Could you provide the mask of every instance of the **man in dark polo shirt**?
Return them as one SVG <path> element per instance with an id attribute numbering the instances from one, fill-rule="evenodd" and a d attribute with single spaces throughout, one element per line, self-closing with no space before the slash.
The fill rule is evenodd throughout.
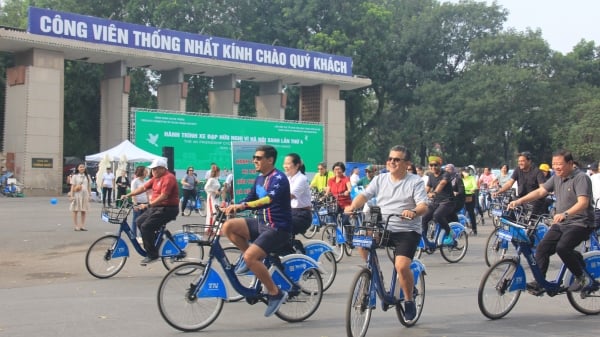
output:
<path id="1" fill-rule="evenodd" d="M 144 248 L 148 255 L 141 261 L 140 265 L 145 265 L 157 261 L 159 257 L 159 247 L 155 247 L 156 233 L 163 225 L 172 220 L 176 219 L 179 208 L 179 193 L 177 181 L 175 177 L 167 168 L 167 161 L 161 157 L 155 160 L 147 167 L 152 170 L 152 178 L 137 189 L 122 197 L 125 198 L 143 193 L 152 188 L 152 197 L 148 204 L 138 206 L 143 209 L 149 209 L 139 216 L 136 222 L 141 231 Z"/>
<path id="2" fill-rule="evenodd" d="M 532 156 L 530 152 L 523 152 L 518 154 L 518 166 L 514 171 L 510 179 L 495 193 L 492 195 L 495 197 L 499 194 L 504 192 L 510 190 L 516 181 L 518 184 L 518 196 L 522 197 L 535 190 L 546 181 L 541 171 L 537 167 L 532 164 Z M 536 215 L 547 214 L 548 211 L 545 207 L 544 199 L 538 199 L 531 202 L 532 214 Z"/>
<path id="3" fill-rule="evenodd" d="M 534 200 L 541 200 L 550 193 L 554 192 L 556 197 L 556 213 L 553 218 L 553 224 L 536 248 L 535 258 L 543 277 L 545 278 L 549 263 L 550 256 L 556 252 L 567 267 L 576 278 L 569 287 L 569 291 L 579 291 L 590 282 L 583 271 L 583 264 L 582 255 L 575 249 L 581 242 L 587 239 L 594 225 L 594 211 L 592 203 L 592 187 L 590 178 L 584 173 L 574 168 L 573 157 L 568 150 L 559 150 L 552 155 L 552 167 L 555 173 L 550 179 L 536 190 L 510 203 L 509 209 Z M 543 291 L 536 282 L 528 283 L 528 290 L 540 295 Z"/>

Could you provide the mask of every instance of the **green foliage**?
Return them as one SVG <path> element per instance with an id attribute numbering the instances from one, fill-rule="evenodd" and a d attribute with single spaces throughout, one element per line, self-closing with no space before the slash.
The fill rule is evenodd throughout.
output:
<path id="1" fill-rule="evenodd" d="M 181 1 L 141 0 L 122 1 L 60 0 L 5 0 L 0 6 L 0 25 L 26 28 L 27 7 L 31 5 L 163 28 L 262 43 L 350 56 L 353 60 L 353 73 L 372 78 L 372 87 L 341 93 L 340 98 L 346 101 L 346 138 L 347 160 L 383 162 L 391 145 L 404 144 L 414 151 L 416 164 L 425 164 L 426 156 L 439 150 L 445 161 L 459 165 L 494 166 L 507 162 L 514 167 L 516 152 L 524 150 L 532 151 L 540 161 L 549 161 L 552 151 L 563 146 L 569 148 L 584 162 L 600 159 L 600 141 L 597 135 L 600 113 L 600 48 L 592 42 L 583 40 L 566 55 L 552 51 L 539 30 L 514 31 L 502 29 L 509 12 L 497 4 L 467 0 L 454 3 L 431 0 L 365 0 L 327 1 L 313 0 Z M 102 76 L 102 66 L 76 62 L 65 62 L 65 155 L 80 155 L 98 150 L 99 86 Z M 144 69 L 128 69 L 131 79 L 130 106 L 156 108 L 160 74 Z M 189 74 L 184 77 L 188 84 L 187 111 L 209 112 L 208 94 L 212 87 L 212 78 Z M 259 83 L 241 80 L 240 116 L 256 116 L 255 97 L 259 91 Z M 299 87 L 286 87 L 287 103 L 285 113 L 287 119 L 298 120 Z M 3 69 L 14 61 L 9 57 L 1 57 Z"/>

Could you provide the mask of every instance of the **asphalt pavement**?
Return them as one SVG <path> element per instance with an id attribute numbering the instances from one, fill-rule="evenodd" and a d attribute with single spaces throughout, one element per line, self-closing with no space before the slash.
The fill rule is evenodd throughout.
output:
<path id="1" fill-rule="evenodd" d="M 52 205 L 48 197 L 0 198 L 0 229 L 0 336 L 59 336 L 63 337 L 124 336 L 181 336 L 182 333 L 170 327 L 159 314 L 156 299 L 157 288 L 166 271 L 159 262 L 144 268 L 138 264 L 141 258 L 135 254 L 129 258 L 123 270 L 113 278 L 102 280 L 92 277 L 86 270 L 84 260 L 87 249 L 96 238 L 116 230 L 118 226 L 102 222 L 100 218 L 101 205 L 94 202 L 88 215 L 87 232 L 74 232 L 67 197 L 58 198 L 57 205 Z M 486 239 L 492 228 L 491 220 L 487 218 L 487 225 L 479 228 L 479 237 L 469 237 L 469 249 L 465 258 L 457 264 L 450 264 L 443 260 L 439 252 L 420 258 L 427 268 L 425 307 L 419 322 L 413 328 L 405 328 L 398 322 L 394 310 L 382 311 L 380 306 L 374 311 L 367 336 L 550 336 L 597 335 L 599 317 L 582 315 L 573 309 L 565 296 L 539 298 L 523 293 L 515 308 L 503 319 L 492 321 L 487 319 L 480 313 L 477 302 L 477 287 L 486 268 L 483 257 L 483 249 Z M 332 287 L 325 293 L 320 307 L 312 317 L 301 323 L 287 323 L 275 317 L 263 318 L 264 304 L 249 305 L 244 302 L 226 303 L 218 319 L 209 327 L 196 334 L 219 337 L 242 336 L 317 336 L 324 337 L 345 336 L 345 310 L 350 284 L 361 263 L 360 258 L 355 254 L 344 258 L 338 266 L 338 274 Z M 203 219 L 195 214 L 189 217 L 180 217 L 169 225 L 170 230 L 176 230 L 186 223 L 202 223 Z M 391 270 L 391 265 L 383 253 L 380 257 L 384 270 Z"/>

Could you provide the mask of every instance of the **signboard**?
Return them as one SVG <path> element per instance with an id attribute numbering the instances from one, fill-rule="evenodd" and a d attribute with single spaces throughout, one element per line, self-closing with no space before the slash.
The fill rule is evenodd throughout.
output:
<path id="1" fill-rule="evenodd" d="M 32 158 L 32 168 L 53 168 L 53 158 Z"/>
<path id="2" fill-rule="evenodd" d="M 243 143 L 266 144 L 274 146 L 278 152 L 278 157 L 275 165 L 281 170 L 285 154 L 294 152 L 300 155 L 308 169 L 317 167 L 318 163 L 323 160 L 323 125 L 314 123 L 302 123 L 287 121 L 279 121 L 208 115 L 209 114 L 194 115 L 139 110 L 134 112 L 135 116 L 135 145 L 149 152 L 160 155 L 163 147 L 169 146 L 174 148 L 174 161 L 175 170 L 185 170 L 189 165 L 200 171 L 208 170 L 212 162 L 216 163 L 222 170 L 233 168 L 232 161 L 232 143 Z M 254 148 L 249 155 L 246 159 L 250 160 L 254 152 Z"/>
<path id="3" fill-rule="evenodd" d="M 234 203 L 239 203 L 250 191 L 258 174 L 256 171 L 252 158 L 258 145 L 263 145 L 260 143 L 243 143 L 235 142 L 231 144 L 232 152 L 233 171 L 234 181 Z"/>
<path id="4" fill-rule="evenodd" d="M 260 65 L 347 76 L 352 76 L 352 59 L 348 57 L 283 47 L 182 32 L 116 21 L 71 13 L 33 7 L 29 7 L 28 32 L 32 34 L 77 40 L 87 42 L 174 54 L 218 60 Z"/>

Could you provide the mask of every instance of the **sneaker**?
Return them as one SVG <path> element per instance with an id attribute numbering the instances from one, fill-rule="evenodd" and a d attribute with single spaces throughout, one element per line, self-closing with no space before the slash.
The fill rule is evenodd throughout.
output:
<path id="1" fill-rule="evenodd" d="M 405 309 L 404 310 L 404 316 L 405 320 L 410 321 L 412 321 L 416 316 L 416 306 L 414 301 L 405 301 L 404 304 Z"/>
<path id="2" fill-rule="evenodd" d="M 145 266 L 152 263 L 157 262 L 159 258 L 157 257 L 145 257 L 140 263 L 141 266 Z"/>
<path id="3" fill-rule="evenodd" d="M 268 300 L 266 312 L 265 310 L 265 317 L 268 317 L 274 314 L 274 313 L 278 311 L 282 304 L 286 302 L 288 294 L 286 291 L 280 290 L 278 294 L 276 295 L 267 295 Z"/>
<path id="4" fill-rule="evenodd" d="M 571 284 L 568 289 L 568 291 L 573 292 L 580 292 L 583 288 L 589 284 L 588 279 L 584 273 L 582 276 L 576 277 L 575 278 Z"/>
<path id="5" fill-rule="evenodd" d="M 532 294 L 538 296 L 542 294 L 543 294 L 544 290 L 536 281 L 532 281 L 527 283 L 526 286 L 527 291 Z"/>
<path id="6" fill-rule="evenodd" d="M 454 240 L 452 236 L 452 234 L 449 234 L 445 236 L 443 241 L 443 245 L 445 245 L 449 246 L 454 244 Z"/>
<path id="7" fill-rule="evenodd" d="M 241 256 L 234 270 L 237 275 L 244 275 L 249 273 L 250 271 L 247 265 L 242 257 Z"/>

